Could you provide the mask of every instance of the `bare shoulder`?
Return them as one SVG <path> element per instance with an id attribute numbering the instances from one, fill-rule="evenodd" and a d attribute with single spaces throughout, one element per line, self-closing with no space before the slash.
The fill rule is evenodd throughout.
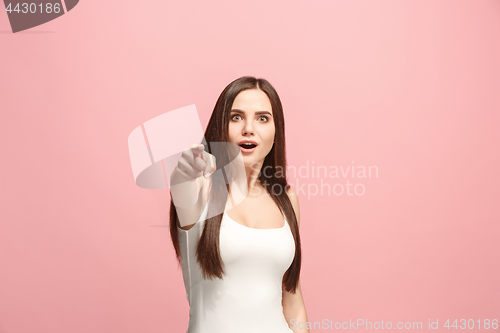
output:
<path id="1" fill-rule="evenodd" d="M 297 220 L 298 225 L 300 226 L 300 209 L 299 204 L 298 197 L 294 189 L 290 187 L 288 187 L 287 192 L 287 194 L 292 204 Z"/>

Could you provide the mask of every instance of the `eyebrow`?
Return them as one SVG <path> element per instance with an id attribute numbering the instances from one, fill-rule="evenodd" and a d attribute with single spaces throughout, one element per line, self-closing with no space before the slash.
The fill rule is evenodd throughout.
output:
<path id="1" fill-rule="evenodd" d="M 257 115 L 267 114 L 270 115 L 272 118 L 272 114 L 268 111 L 258 111 L 254 113 Z M 245 114 L 245 112 L 241 110 L 237 109 L 232 109 L 231 112 L 232 112 L 240 114 Z"/>

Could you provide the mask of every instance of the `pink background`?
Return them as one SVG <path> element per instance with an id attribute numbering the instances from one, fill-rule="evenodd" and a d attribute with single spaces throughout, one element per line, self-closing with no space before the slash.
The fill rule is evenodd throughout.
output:
<path id="1" fill-rule="evenodd" d="M 167 227 L 169 193 L 165 190 L 144 190 L 134 184 L 126 137 L 136 127 L 157 115 L 195 103 L 204 129 L 217 98 L 228 83 L 244 74 L 267 78 L 279 92 L 285 111 L 288 159 L 290 166 L 316 165 L 333 166 L 378 166 L 378 177 L 323 179 L 330 184 L 364 184 L 364 195 L 307 195 L 299 191 L 303 259 L 301 284 L 309 320 L 392 322 L 422 321 L 426 332 L 429 319 L 439 321 L 439 331 L 447 319 L 500 319 L 499 217 L 500 152 L 500 2 L 493 0 L 356 1 L 352 0 L 166 1 L 138 2 L 82 0 L 71 12 L 49 23 L 12 35 L 5 10 L 0 13 L 0 86 L 2 160 L 0 246 L 0 333 L 186 332 L 189 306 Z M 299 178 L 300 184 L 320 184 L 320 178 Z"/>

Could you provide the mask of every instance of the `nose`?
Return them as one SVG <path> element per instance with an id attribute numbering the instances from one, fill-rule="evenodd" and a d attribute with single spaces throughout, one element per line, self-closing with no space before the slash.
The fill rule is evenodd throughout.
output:
<path id="1" fill-rule="evenodd" d="M 245 124 L 243 130 L 243 135 L 251 134 L 253 135 L 254 133 L 253 126 L 251 121 L 245 121 Z"/>

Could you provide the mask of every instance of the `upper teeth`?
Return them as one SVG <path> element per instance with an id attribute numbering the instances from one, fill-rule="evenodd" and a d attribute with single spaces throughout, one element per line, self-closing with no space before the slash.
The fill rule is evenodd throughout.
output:
<path id="1" fill-rule="evenodd" d="M 253 145 L 253 143 L 243 143 L 243 145 Z"/>

